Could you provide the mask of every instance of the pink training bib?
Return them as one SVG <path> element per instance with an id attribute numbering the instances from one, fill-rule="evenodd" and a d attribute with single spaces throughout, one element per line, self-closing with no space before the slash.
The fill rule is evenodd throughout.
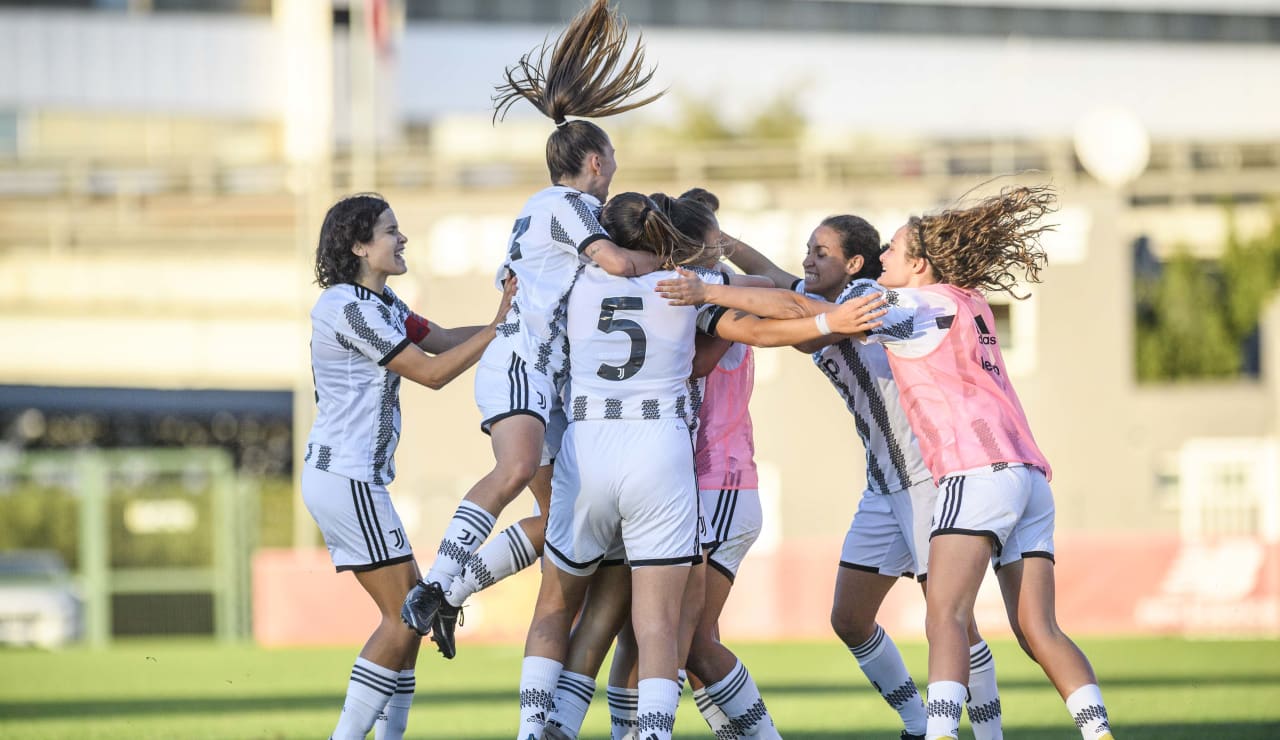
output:
<path id="1" fill-rule="evenodd" d="M 903 405 L 919 442 L 927 467 L 937 482 L 948 474 L 997 463 L 1024 463 L 1041 468 L 1050 479 L 1051 467 L 1037 446 L 1005 366 L 994 329 L 995 321 L 986 299 L 978 293 L 939 283 L 917 289 L 951 298 L 958 308 L 954 316 L 937 317 L 937 329 L 945 332 L 940 345 L 923 357 L 913 358 L 896 355 L 892 344 L 887 345 L 889 360 L 900 390 Z"/>
<path id="2" fill-rule="evenodd" d="M 705 397 L 699 412 L 699 423 L 695 448 L 695 463 L 700 490 L 731 489 L 758 489 L 758 479 L 754 456 L 753 428 L 748 408 L 754 381 L 754 355 L 749 346 L 735 344 L 706 379 Z M 735 367 L 731 363 L 735 355 L 742 357 Z M 729 363 L 732 369 L 724 369 Z"/>

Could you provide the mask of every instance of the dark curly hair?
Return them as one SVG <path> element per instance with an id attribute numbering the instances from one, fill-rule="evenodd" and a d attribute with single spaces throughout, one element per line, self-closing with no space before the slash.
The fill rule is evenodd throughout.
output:
<path id="1" fill-rule="evenodd" d="M 844 214 L 829 216 L 821 222 L 820 226 L 825 226 L 836 232 L 840 239 L 840 245 L 845 260 L 858 256 L 863 256 L 863 266 L 857 273 L 851 276 L 849 280 L 860 279 L 877 279 L 884 269 L 879 259 L 881 244 L 879 232 L 868 222 L 857 216 Z"/>
<path id="2" fill-rule="evenodd" d="M 315 267 L 315 281 L 322 289 L 345 283 L 353 283 L 359 272 L 359 259 L 351 250 L 356 243 L 372 241 L 375 222 L 390 205 L 382 196 L 375 193 L 362 193 L 345 197 L 330 207 L 324 219 L 316 252 Z"/>
<path id="3" fill-rule="evenodd" d="M 663 269 L 669 269 L 696 261 L 703 251 L 700 242 L 686 236 L 673 225 L 658 203 L 646 195 L 636 192 L 625 192 L 610 198 L 603 208 L 600 221 L 616 244 L 624 248 L 654 253 L 663 259 Z"/>
<path id="4" fill-rule="evenodd" d="M 588 155 L 603 152 L 610 141 L 602 128 L 586 120 L 567 120 L 567 116 L 593 118 L 613 115 L 643 106 L 661 96 L 663 92 L 630 102 L 626 102 L 652 79 L 654 72 L 644 68 L 644 46 L 640 39 L 627 54 L 627 20 L 605 0 L 595 0 L 578 13 L 550 48 L 546 43 L 521 57 L 519 62 L 504 71 L 505 81 L 496 87 L 494 121 L 501 119 L 516 101 L 526 100 L 558 126 L 546 143 L 546 159 L 552 183 L 577 175 Z"/>
<path id="5" fill-rule="evenodd" d="M 1040 271 L 1048 261 L 1040 242 L 1041 235 L 1056 228 L 1051 224 L 1040 225 L 1041 218 L 1056 210 L 1056 194 L 1050 185 L 1008 187 L 968 207 L 947 209 L 939 213 L 910 218 L 906 256 L 913 258 L 923 257 L 930 263 L 936 280 L 963 288 L 985 292 L 1005 292 L 1019 300 L 1026 299 L 1013 291 L 1021 278 L 1029 282 L 1040 282 Z"/>

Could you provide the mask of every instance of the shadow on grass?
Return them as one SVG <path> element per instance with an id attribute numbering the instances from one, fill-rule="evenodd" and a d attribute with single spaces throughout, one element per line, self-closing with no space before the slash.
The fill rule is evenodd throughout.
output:
<path id="1" fill-rule="evenodd" d="M 250 696 L 159 697 L 78 699 L 66 698 L 20 702 L 0 702 L 0 718 L 7 720 L 55 719 L 68 717 L 99 718 L 155 715 L 310 711 L 340 706 L 343 698 L 340 693 L 310 693 L 306 694 L 257 694 Z M 1104 688 L 1128 688 L 1225 687 L 1239 686 L 1256 689 L 1263 685 L 1280 682 L 1280 675 L 1266 673 L 1211 678 L 1183 676 L 1152 678 L 1112 678 L 1104 682 Z M 448 690 L 422 687 L 414 706 L 429 711 L 431 706 L 514 704 L 517 694 L 516 689 Z M 864 683 L 814 683 L 761 684 L 764 697 L 789 695 L 810 697 L 845 696 L 868 692 Z M 1243 724 L 1204 725 L 1205 733 L 1196 737 L 1232 738 L 1241 737 L 1228 732 L 1234 728 L 1266 727 L 1271 734 L 1250 736 L 1274 740 L 1280 737 L 1280 722 L 1261 725 Z M 1000 690 L 1052 690 L 1046 678 L 1000 680 Z M 822 740 L 838 737 L 861 740 L 880 736 L 876 733 L 845 733 L 788 733 L 787 738 Z M 1018 730 L 1019 740 L 1033 740 L 1071 736 L 1054 729 Z M 1186 726 L 1179 726 L 1171 737 L 1193 737 Z M 603 705 L 605 697 L 602 688 L 594 697 Z M 1125 737 L 1132 738 L 1127 727 Z"/>
<path id="2" fill-rule="evenodd" d="M 1228 687 L 1239 686 L 1253 688 L 1268 684 L 1280 684 L 1280 672 L 1258 672 L 1251 674 L 1235 674 L 1217 677 L 1195 676 L 1136 676 L 1126 677 L 1104 676 L 1101 685 L 1103 690 L 1127 688 L 1145 689 L 1191 687 Z M 761 693 L 766 698 L 775 695 L 811 695 L 820 696 L 866 690 L 867 684 L 860 682 L 825 682 L 772 684 L 758 681 Z M 1000 691 L 1052 689 L 1048 679 L 1042 676 L 1007 678 L 997 676 Z M 916 682 L 922 693 L 926 683 L 922 677 L 915 677 Z"/>

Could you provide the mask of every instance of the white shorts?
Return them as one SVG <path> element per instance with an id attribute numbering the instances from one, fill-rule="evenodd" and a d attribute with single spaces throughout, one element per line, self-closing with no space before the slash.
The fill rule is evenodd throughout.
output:
<path id="1" fill-rule="evenodd" d="M 724 575 L 732 582 L 749 549 L 759 536 L 762 525 L 762 510 L 757 489 L 705 489 L 698 491 L 701 503 L 699 515 L 702 546 L 706 552 L 708 564 Z"/>
<path id="2" fill-rule="evenodd" d="M 541 465 L 551 464 L 558 452 L 567 422 L 554 382 L 547 376 L 529 368 L 527 362 L 511 349 L 512 344 L 507 338 L 497 337 L 487 348 L 477 366 L 474 389 L 475 401 L 482 415 L 481 430 L 488 435 L 493 424 L 505 418 L 522 414 L 532 416 L 542 421 L 545 428 Z"/>
<path id="3" fill-rule="evenodd" d="M 842 547 L 840 566 L 893 577 L 915 577 L 923 582 L 927 574 L 930 521 L 938 490 L 929 478 L 906 489 L 884 494 L 864 491 Z"/>
<path id="4" fill-rule="evenodd" d="M 553 490 L 546 534 L 546 554 L 559 569 L 576 576 L 590 575 L 615 548 L 619 533 L 631 568 L 649 565 L 691 565 L 700 561 L 697 508 L 697 494 L 692 448 L 686 423 L 673 419 L 655 420 L 589 420 L 570 423 L 553 473 Z"/>
<path id="5" fill-rule="evenodd" d="M 986 536 L 994 543 L 993 567 L 998 568 L 1026 557 L 1043 557 L 1053 560 L 1054 547 L 1053 540 L 1055 509 L 1051 489 L 1042 471 L 1034 467 L 1018 464 L 996 470 L 985 467 L 949 475 L 942 480 L 933 516 L 932 537 L 941 534 L 962 534 Z"/>
<path id="6" fill-rule="evenodd" d="M 357 481 L 307 465 L 302 470 L 301 486 L 304 502 L 322 534 L 333 563 L 338 571 L 365 571 L 413 560 L 413 554 L 402 524 L 385 486 Z"/>

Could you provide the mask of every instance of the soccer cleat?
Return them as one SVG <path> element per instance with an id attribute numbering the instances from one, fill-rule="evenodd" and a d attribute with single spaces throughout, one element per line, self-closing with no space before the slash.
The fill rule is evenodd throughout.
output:
<path id="1" fill-rule="evenodd" d="M 431 630 L 436 616 L 442 605 L 447 605 L 442 589 L 438 583 L 427 583 L 419 580 L 407 595 L 401 610 L 402 621 L 421 636 L 427 635 Z"/>
<path id="2" fill-rule="evenodd" d="M 462 623 L 462 608 L 453 606 L 446 601 L 441 592 L 440 603 L 431 621 L 431 640 L 436 643 L 440 653 L 447 659 L 452 659 L 456 656 L 455 628 Z"/>
<path id="3" fill-rule="evenodd" d="M 926 740 L 925 734 L 912 734 L 904 730 L 900 736 L 900 740 Z"/>

